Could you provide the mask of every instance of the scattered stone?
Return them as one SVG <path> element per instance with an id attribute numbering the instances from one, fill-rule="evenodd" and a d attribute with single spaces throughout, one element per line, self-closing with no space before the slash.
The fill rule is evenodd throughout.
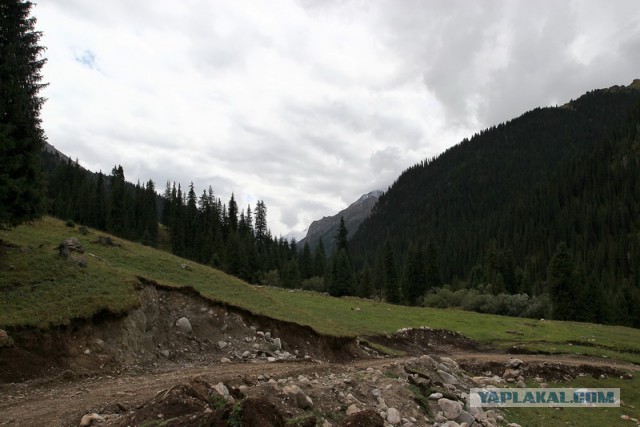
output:
<path id="1" fill-rule="evenodd" d="M 97 241 L 93 242 L 94 243 L 100 244 L 104 246 L 113 247 L 119 247 L 122 245 L 121 244 L 113 240 L 111 237 L 107 236 L 98 236 Z"/>
<path id="2" fill-rule="evenodd" d="M 386 421 L 389 423 L 393 425 L 399 424 L 402 421 L 399 412 L 396 408 L 390 408 L 387 410 L 387 414 Z"/>
<path id="3" fill-rule="evenodd" d="M 449 420 L 454 420 L 461 414 L 462 410 L 462 404 L 456 401 L 451 400 L 446 398 L 442 398 L 437 401 L 438 405 L 443 412 L 445 417 Z"/>
<path id="4" fill-rule="evenodd" d="M 230 363 L 231 361 L 230 359 L 226 357 L 222 357 L 220 360 L 221 363 Z"/>
<path id="5" fill-rule="evenodd" d="M 511 358 L 506 364 L 507 368 L 515 369 L 519 369 L 524 363 L 522 360 L 515 358 Z"/>
<path id="6" fill-rule="evenodd" d="M 80 422 L 80 426 L 83 427 L 87 427 L 92 425 L 94 421 L 99 422 L 105 421 L 104 420 L 104 418 L 98 414 L 94 413 L 90 414 L 88 414 L 83 416 Z"/>
<path id="7" fill-rule="evenodd" d="M 516 386 L 519 388 L 525 388 L 527 387 L 526 383 L 522 380 L 520 380 L 518 381 Z"/>
<path id="8" fill-rule="evenodd" d="M 430 394 L 429 399 L 430 400 L 438 400 L 442 398 L 443 398 L 443 394 L 438 392 Z"/>
<path id="9" fill-rule="evenodd" d="M 349 416 L 361 411 L 361 410 L 356 404 L 352 404 L 347 408 L 346 413 L 346 415 Z"/>
<path id="10" fill-rule="evenodd" d="M 5 347 L 12 347 L 14 346 L 14 342 L 13 340 L 8 334 L 5 330 L 0 329 L 0 348 Z"/>
<path id="11" fill-rule="evenodd" d="M 224 341 L 219 341 L 218 340 L 217 345 L 219 349 L 223 349 L 227 347 L 228 345 L 228 343 Z"/>
<path id="12" fill-rule="evenodd" d="M 234 398 L 230 395 L 228 388 L 221 382 L 220 382 L 212 387 L 222 398 L 229 402 L 233 402 Z"/>
<path id="13" fill-rule="evenodd" d="M 283 391 L 294 403 L 294 405 L 301 409 L 307 409 L 312 407 L 313 403 L 312 399 L 305 394 L 297 385 L 291 385 L 284 387 Z"/>
<path id="14" fill-rule="evenodd" d="M 79 253 L 84 253 L 84 248 L 76 237 L 71 237 L 64 240 L 59 244 L 58 249 L 59 253 L 63 258 L 68 259 L 70 255 L 70 252 L 75 251 Z"/>
<path id="15" fill-rule="evenodd" d="M 273 341 L 273 343 L 278 350 L 282 350 L 282 344 L 280 338 L 274 338 Z"/>
<path id="16" fill-rule="evenodd" d="M 449 384 L 454 385 L 459 383 L 458 379 L 454 376 L 442 370 L 438 370 L 437 372 L 440 376 L 442 378 L 442 382 L 445 384 Z"/>
<path id="17" fill-rule="evenodd" d="M 91 352 L 90 349 L 85 349 L 83 353 L 86 355 L 90 355 Z"/>
<path id="18" fill-rule="evenodd" d="M 192 327 L 190 322 L 188 318 L 184 317 L 180 317 L 182 318 L 177 319 L 175 323 L 175 325 L 180 331 L 184 333 L 188 333 L 192 332 Z"/>
<path id="19" fill-rule="evenodd" d="M 166 358 L 169 358 L 170 354 L 170 351 L 166 349 L 159 351 L 160 355 L 161 355 Z"/>
<path id="20" fill-rule="evenodd" d="M 461 424 L 466 423 L 470 426 L 471 425 L 476 421 L 474 416 L 472 415 L 468 412 L 464 410 L 462 410 L 460 414 L 455 420 L 457 423 Z"/>

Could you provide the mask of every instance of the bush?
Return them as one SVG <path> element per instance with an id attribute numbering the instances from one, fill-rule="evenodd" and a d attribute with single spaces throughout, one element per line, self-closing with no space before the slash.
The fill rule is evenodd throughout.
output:
<path id="1" fill-rule="evenodd" d="M 490 289 L 461 289 L 453 292 L 447 285 L 441 288 L 433 288 L 424 298 L 424 306 L 439 308 L 460 308 L 467 311 L 472 311 L 490 314 L 505 315 L 514 317 L 547 318 L 550 308 L 549 298 L 545 295 L 531 297 L 526 294 L 511 294 L 501 293 L 497 295 L 490 294 Z"/>
<path id="2" fill-rule="evenodd" d="M 322 277 L 315 276 L 308 279 L 302 280 L 301 287 L 303 290 L 307 290 L 320 292 L 324 292 L 325 288 L 324 281 Z"/>

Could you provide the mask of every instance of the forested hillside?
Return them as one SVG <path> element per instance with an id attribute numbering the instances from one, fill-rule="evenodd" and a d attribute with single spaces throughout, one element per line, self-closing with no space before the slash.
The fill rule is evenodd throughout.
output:
<path id="1" fill-rule="evenodd" d="M 550 263 L 564 241 L 571 265 L 573 301 L 583 298 L 585 293 L 621 303 L 607 314 L 596 310 L 586 318 L 638 324 L 639 315 L 628 305 L 637 300 L 640 281 L 635 261 L 640 253 L 639 215 L 640 159 L 638 136 L 640 91 L 632 85 L 591 92 L 561 107 L 535 109 L 507 123 L 488 129 L 450 149 L 438 157 L 420 163 L 405 171 L 380 199 L 371 216 L 361 226 L 350 243 L 353 253 L 359 262 L 380 260 L 386 241 L 400 267 L 412 243 L 431 241 L 437 249 L 435 261 L 443 282 L 452 284 L 454 288 L 467 287 L 492 292 L 547 294 L 554 300 Z M 585 317 L 575 313 L 570 318 Z"/>

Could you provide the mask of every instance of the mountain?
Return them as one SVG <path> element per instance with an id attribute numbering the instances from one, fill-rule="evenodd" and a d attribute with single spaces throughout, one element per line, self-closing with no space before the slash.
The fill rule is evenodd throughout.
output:
<path id="1" fill-rule="evenodd" d="M 377 201 L 384 192 L 376 190 L 362 195 L 359 199 L 337 214 L 329 217 L 324 217 L 311 223 L 309 227 L 306 235 L 297 245 L 301 248 L 307 241 L 312 251 L 316 248 L 321 238 L 327 255 L 331 253 L 333 249 L 335 236 L 340 222 L 340 218 L 343 217 L 350 237 L 355 232 L 363 221 L 368 217 Z"/>
<path id="2" fill-rule="evenodd" d="M 525 291 L 539 294 L 546 286 L 549 262 L 561 240 L 566 242 L 577 265 L 581 266 L 586 281 L 613 287 L 627 283 L 640 288 L 640 274 L 632 259 L 640 254 L 640 176 L 640 152 L 637 131 L 640 126 L 640 88 L 637 80 L 631 85 L 592 91 L 560 107 L 538 108 L 506 123 L 491 127 L 449 149 L 436 158 L 425 160 L 406 170 L 380 198 L 374 212 L 363 222 L 350 241 L 351 251 L 359 263 L 376 260 L 385 241 L 389 240 L 400 267 L 411 242 L 432 241 L 437 249 L 437 261 L 442 280 L 455 285 L 472 283 L 472 272 L 478 273 L 482 281 L 512 292 Z"/>

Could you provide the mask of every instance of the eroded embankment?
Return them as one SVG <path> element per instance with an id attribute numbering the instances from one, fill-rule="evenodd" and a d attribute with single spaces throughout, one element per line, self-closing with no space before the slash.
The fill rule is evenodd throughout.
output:
<path id="1" fill-rule="evenodd" d="M 15 344 L 11 347 L 0 348 L 0 382 L 13 382 L 36 378 L 58 376 L 73 378 L 98 372 L 127 371 L 143 371 L 147 369 L 161 369 L 166 365 L 197 363 L 225 363 L 229 361 L 263 361 L 296 360 L 344 361 L 368 356 L 355 339 L 320 335 L 309 327 L 257 315 L 245 310 L 207 300 L 191 287 L 175 288 L 167 287 L 140 277 L 139 306 L 122 317 L 106 311 L 98 313 L 92 319 L 74 319 L 69 325 L 43 330 L 28 328 L 8 330 Z"/>

